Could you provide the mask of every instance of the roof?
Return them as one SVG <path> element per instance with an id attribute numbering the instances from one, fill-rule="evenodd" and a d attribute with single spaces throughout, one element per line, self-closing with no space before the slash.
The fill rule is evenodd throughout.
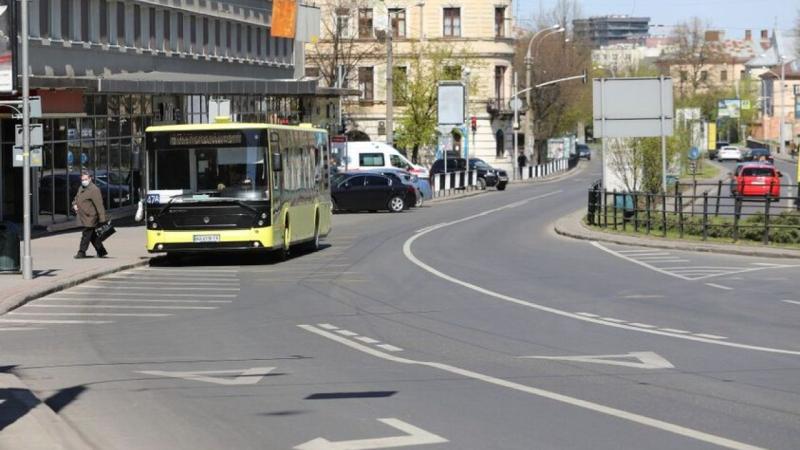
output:
<path id="1" fill-rule="evenodd" d="M 781 33 L 775 33 L 770 39 L 770 47 L 764 50 L 758 45 L 759 52 L 750 60 L 745 65 L 749 67 L 769 67 L 780 65 L 779 53 L 785 57 L 786 61 L 793 61 L 797 59 L 797 55 L 800 48 L 800 43 L 797 35 L 791 32 L 783 32 Z"/>
<path id="2" fill-rule="evenodd" d="M 285 95 L 312 95 L 316 94 L 317 80 L 269 79 L 259 79 L 203 74 L 152 71 L 148 72 L 118 73 L 95 77 L 31 76 L 31 86 L 41 88 L 59 88 L 70 87 L 81 88 L 96 92 L 140 93 L 157 94 L 202 94 L 211 95 L 242 94 Z"/>
<path id="3" fill-rule="evenodd" d="M 219 123 L 193 124 L 167 125 L 149 126 L 145 131 L 149 133 L 158 132 L 200 131 L 246 130 L 255 129 L 282 129 L 295 130 L 299 129 L 313 131 L 327 132 L 326 130 L 315 128 L 309 125 L 304 124 L 297 126 L 260 123 L 247 123 L 225 122 Z"/>

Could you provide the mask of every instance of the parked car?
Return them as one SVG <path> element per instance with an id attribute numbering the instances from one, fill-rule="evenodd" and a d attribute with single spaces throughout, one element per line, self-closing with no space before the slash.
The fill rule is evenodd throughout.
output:
<path id="1" fill-rule="evenodd" d="M 746 161 L 755 161 L 766 162 L 770 164 L 774 163 L 774 159 L 769 149 L 765 148 L 753 148 L 748 150 L 748 152 L 744 155 L 743 159 Z"/>
<path id="2" fill-rule="evenodd" d="M 742 152 L 738 147 L 734 146 L 725 146 L 719 149 L 717 159 L 720 161 L 733 160 L 738 161 L 742 161 Z"/>
<path id="3" fill-rule="evenodd" d="M 394 168 L 404 170 L 419 176 L 426 178 L 429 176 L 427 169 L 421 166 L 414 164 L 409 160 L 395 148 L 383 142 L 366 141 L 346 142 L 346 150 L 344 155 L 338 155 L 339 166 L 338 170 L 362 170 L 378 168 Z"/>
<path id="4" fill-rule="evenodd" d="M 401 212 L 411 206 L 416 200 L 416 190 L 413 185 L 408 185 L 398 182 L 387 176 L 381 174 L 363 173 L 340 173 L 332 178 L 331 194 L 335 210 L 344 211 L 370 211 L 387 210 L 391 212 Z"/>
<path id="5" fill-rule="evenodd" d="M 425 197 L 424 196 L 421 184 L 422 183 L 419 177 L 406 171 L 399 169 L 388 168 L 384 169 L 371 169 L 365 172 L 378 173 L 387 176 L 393 179 L 394 181 L 413 186 L 417 194 L 415 200 L 415 201 L 411 206 L 418 207 L 422 206 Z"/>
<path id="6" fill-rule="evenodd" d="M 778 200 L 780 196 L 780 188 L 782 173 L 776 169 L 773 165 L 761 163 L 747 163 L 739 166 L 734 174 L 735 184 L 735 191 L 732 186 L 732 194 L 744 197 L 759 197 L 763 198 L 768 196 L 772 200 Z"/>
<path id="7" fill-rule="evenodd" d="M 576 144 L 576 148 L 578 157 L 579 159 L 582 158 L 587 160 L 591 160 L 591 151 L 588 145 L 584 144 Z"/>
<path id="8" fill-rule="evenodd" d="M 431 177 L 438 174 L 445 173 L 458 172 L 465 171 L 467 166 L 467 161 L 463 158 L 452 158 L 448 157 L 447 160 L 441 159 L 437 159 L 432 165 L 429 172 Z"/>
<path id="9" fill-rule="evenodd" d="M 489 187 L 495 187 L 499 190 L 505 190 L 507 184 L 509 179 L 506 171 L 494 168 L 484 161 L 478 158 L 470 158 L 469 163 L 470 170 L 475 170 L 477 173 L 478 186 L 482 189 Z"/>

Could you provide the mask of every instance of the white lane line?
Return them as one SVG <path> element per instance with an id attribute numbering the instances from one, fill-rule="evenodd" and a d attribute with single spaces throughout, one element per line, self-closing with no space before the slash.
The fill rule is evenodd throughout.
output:
<path id="1" fill-rule="evenodd" d="M 727 290 L 733 290 L 733 288 L 717 284 L 713 283 L 704 283 L 708 286 L 720 289 Z"/>
<path id="2" fill-rule="evenodd" d="M 651 265 L 633 258 L 624 254 L 618 252 L 610 249 L 597 242 L 591 242 L 591 246 L 592 245 L 608 253 L 633 263 L 665 275 L 675 277 L 687 281 L 691 281 L 691 279 L 687 277 L 677 274 L 668 271 Z"/>
<path id="3" fill-rule="evenodd" d="M 628 255 L 639 260 L 664 259 L 669 258 L 674 258 L 674 256 L 673 256 L 668 253 L 652 253 L 654 254 L 638 255 Z"/>
<path id="4" fill-rule="evenodd" d="M 727 339 L 727 337 L 717 335 L 701 333 L 697 333 L 694 335 L 710 339 Z"/>
<path id="5" fill-rule="evenodd" d="M 339 329 L 334 331 L 345 336 L 356 336 L 359 334 L 345 329 Z"/>
<path id="6" fill-rule="evenodd" d="M 629 323 L 629 325 L 638 327 L 642 328 L 651 329 L 657 328 L 657 327 L 652 325 L 641 323 Z"/>
<path id="7" fill-rule="evenodd" d="M 61 308 L 59 309 L 70 308 L 99 309 L 131 309 L 176 310 L 215 310 L 219 308 L 216 306 L 173 306 L 151 305 L 146 306 L 138 305 L 110 305 L 88 304 L 43 304 L 33 303 L 24 306 L 19 309 L 36 308 Z"/>
<path id="8" fill-rule="evenodd" d="M 800 301 L 790 300 L 782 300 L 783 302 L 791 304 L 800 305 Z"/>
<path id="9" fill-rule="evenodd" d="M 9 327 L 7 328 L 0 328 L 0 332 L 5 331 L 28 331 L 37 330 L 41 330 L 44 328 L 24 327 Z"/>
<path id="10" fill-rule="evenodd" d="M 28 324 L 106 324 L 115 323 L 112 321 L 88 320 L 51 320 L 29 319 L 0 319 L 0 324 L 5 323 Z"/>
<path id="11" fill-rule="evenodd" d="M 235 298 L 239 296 L 236 294 L 185 294 L 159 293 L 155 294 L 145 293 L 114 292 L 114 298 L 131 297 L 149 297 L 147 298 L 156 297 L 160 298 L 169 297 L 176 297 L 181 298 L 181 297 L 204 298 Z M 78 292 L 76 291 L 87 288 L 76 287 L 63 291 L 58 294 L 60 296 L 68 296 L 73 295 L 79 298 L 85 298 L 88 293 Z"/>
<path id="12" fill-rule="evenodd" d="M 603 317 L 602 320 L 615 323 L 624 323 L 628 321 L 609 317 Z"/>
<path id="13" fill-rule="evenodd" d="M 739 450 L 757 450 L 761 448 L 741 442 L 638 414 L 546 390 L 491 376 L 443 363 L 413 360 L 389 354 L 361 344 L 309 325 L 297 325 L 302 329 L 342 344 L 359 351 L 385 360 L 403 364 L 425 366 L 457 375 L 559 402 L 664 431 L 719 446 Z"/>
<path id="14" fill-rule="evenodd" d="M 663 263 L 684 263 L 691 262 L 690 260 L 680 259 L 667 259 L 663 260 L 659 260 L 656 262 Z"/>
<path id="15" fill-rule="evenodd" d="M 590 317 L 594 318 L 599 317 L 599 315 L 585 312 L 578 312 L 575 314 L 586 317 Z"/>
<path id="16" fill-rule="evenodd" d="M 398 352 L 403 351 L 403 349 L 389 344 L 381 344 L 376 346 L 378 347 L 388 351 L 394 352 Z"/>
<path id="17" fill-rule="evenodd" d="M 338 327 L 331 324 L 325 323 L 323 324 L 318 324 L 319 327 L 329 330 L 334 330 L 338 329 Z"/>
<path id="18" fill-rule="evenodd" d="M 620 253 L 627 254 L 644 254 L 651 253 L 654 251 L 651 249 L 643 249 L 639 250 L 616 250 Z"/>
<path id="19" fill-rule="evenodd" d="M 36 302 L 41 305 L 43 301 L 64 301 L 71 302 L 80 301 L 103 302 L 125 302 L 148 303 L 168 303 L 172 304 L 177 303 L 187 304 L 191 303 L 214 304 L 228 304 L 233 302 L 229 300 L 186 300 L 182 299 L 178 300 L 146 299 L 140 299 L 136 298 L 132 299 L 114 298 L 92 299 L 87 299 L 84 297 L 74 297 L 70 298 L 66 297 L 44 297 Z"/>
<path id="20" fill-rule="evenodd" d="M 679 329 L 667 328 L 661 328 L 658 330 L 664 331 L 669 333 L 686 334 L 691 333 L 688 331 Z"/>
<path id="21" fill-rule="evenodd" d="M 754 265 L 764 266 L 771 267 L 779 267 L 783 266 L 781 264 L 771 263 L 751 263 Z"/>
<path id="22" fill-rule="evenodd" d="M 622 298 L 633 299 L 643 299 L 658 298 L 662 298 L 666 297 L 664 295 L 650 294 L 634 294 L 630 295 L 627 295 Z"/>
<path id="23" fill-rule="evenodd" d="M 224 281 L 239 280 L 238 275 L 234 276 L 210 275 L 194 275 L 190 276 L 182 275 L 157 274 L 147 273 L 116 273 L 116 274 L 104 276 L 103 279 L 117 278 L 122 279 L 161 280 L 161 279 L 170 280 L 195 280 Z"/>
<path id="24" fill-rule="evenodd" d="M 496 292 L 462 280 L 446 274 L 425 263 L 416 257 L 411 249 L 414 242 L 421 237 L 437 229 L 462 223 L 475 219 L 480 215 L 472 215 L 450 222 L 441 225 L 423 233 L 415 234 L 405 241 L 403 248 L 403 254 L 411 262 L 432 275 L 484 295 L 509 303 L 585 322 L 616 328 L 692 341 L 729 347 L 734 348 L 772 353 L 800 356 L 800 351 L 752 345 L 726 341 L 717 341 L 690 335 L 674 334 L 656 330 L 638 328 L 624 324 L 617 324 L 606 322 L 601 319 L 583 316 L 567 311 L 524 300 Z M 531 201 L 543 198 L 562 192 L 559 190 L 533 197 L 527 201 Z M 496 210 L 489 210 L 489 213 L 496 211 Z"/>
<path id="25" fill-rule="evenodd" d="M 216 273 L 227 274 L 237 274 L 240 270 L 232 269 L 190 269 L 186 270 L 182 269 L 158 268 L 148 267 L 150 268 L 141 268 L 133 270 L 133 272 L 159 272 L 172 273 L 195 274 L 212 274 Z"/>
<path id="26" fill-rule="evenodd" d="M 102 282 L 113 283 L 117 284 L 121 283 L 144 284 L 161 284 L 184 285 L 219 285 L 223 286 L 228 285 L 236 285 L 240 284 L 240 280 L 232 280 L 228 279 L 224 280 L 215 280 L 206 278 L 198 279 L 195 281 L 182 278 L 177 280 L 168 278 L 159 279 L 151 278 L 116 277 L 115 277 L 105 277 L 95 281 Z"/>
<path id="27" fill-rule="evenodd" d="M 51 317 L 74 316 L 109 317 L 165 317 L 170 316 L 173 314 L 165 313 L 87 313 L 81 312 L 73 313 L 51 312 L 34 313 L 24 312 L 14 312 L 7 313 L 10 315 L 17 316 L 44 316 Z"/>
<path id="28" fill-rule="evenodd" d="M 119 281 L 100 279 L 92 282 L 92 284 L 97 284 L 117 286 L 127 287 L 132 285 L 151 286 L 210 286 L 233 287 L 238 286 L 239 282 L 226 282 L 222 283 L 216 282 L 207 283 L 203 282 L 192 282 L 170 281 L 128 281 L 123 284 Z"/>
<path id="29" fill-rule="evenodd" d="M 355 339 L 368 344 L 376 344 L 380 343 L 380 341 L 369 337 L 363 336 L 356 336 Z"/>
<path id="30" fill-rule="evenodd" d="M 211 287 L 166 287 L 144 286 L 109 286 L 103 285 L 97 286 L 95 281 L 85 286 L 77 289 L 95 290 L 124 289 L 149 290 L 154 290 L 158 291 L 163 290 L 177 290 L 182 291 L 189 290 L 212 291 L 239 291 L 240 287 L 233 288 Z"/>

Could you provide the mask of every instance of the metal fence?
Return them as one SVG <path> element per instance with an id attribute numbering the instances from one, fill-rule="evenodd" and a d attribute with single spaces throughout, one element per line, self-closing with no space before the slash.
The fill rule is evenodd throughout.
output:
<path id="1" fill-rule="evenodd" d="M 598 181 L 589 189 L 587 215 L 587 222 L 591 225 L 611 229 L 664 236 L 673 235 L 682 238 L 693 235 L 703 240 L 713 239 L 758 241 L 764 244 L 800 244 L 800 185 L 780 184 L 780 195 L 744 196 L 736 192 L 734 186 L 727 182 L 720 181 L 715 183 L 677 184 L 667 193 L 627 192 L 605 191 Z"/>
<path id="2" fill-rule="evenodd" d="M 479 189 L 476 171 L 468 171 L 466 172 L 453 172 L 431 175 L 431 185 L 433 193 L 433 197 L 439 197 L 451 195 L 466 190 Z M 571 158 L 569 159 L 557 160 L 544 164 L 524 167 L 514 178 L 510 172 L 508 177 L 518 180 L 531 180 L 545 177 L 571 169 L 578 165 L 578 158 Z"/>

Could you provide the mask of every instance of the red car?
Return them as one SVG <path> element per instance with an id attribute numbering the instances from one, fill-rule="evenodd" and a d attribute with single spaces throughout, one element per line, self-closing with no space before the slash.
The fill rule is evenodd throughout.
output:
<path id="1" fill-rule="evenodd" d="M 742 165 L 737 171 L 736 176 L 736 194 L 747 197 L 763 197 L 768 196 L 776 201 L 780 196 L 780 179 L 782 175 L 773 165 L 762 163 L 749 163 Z"/>

